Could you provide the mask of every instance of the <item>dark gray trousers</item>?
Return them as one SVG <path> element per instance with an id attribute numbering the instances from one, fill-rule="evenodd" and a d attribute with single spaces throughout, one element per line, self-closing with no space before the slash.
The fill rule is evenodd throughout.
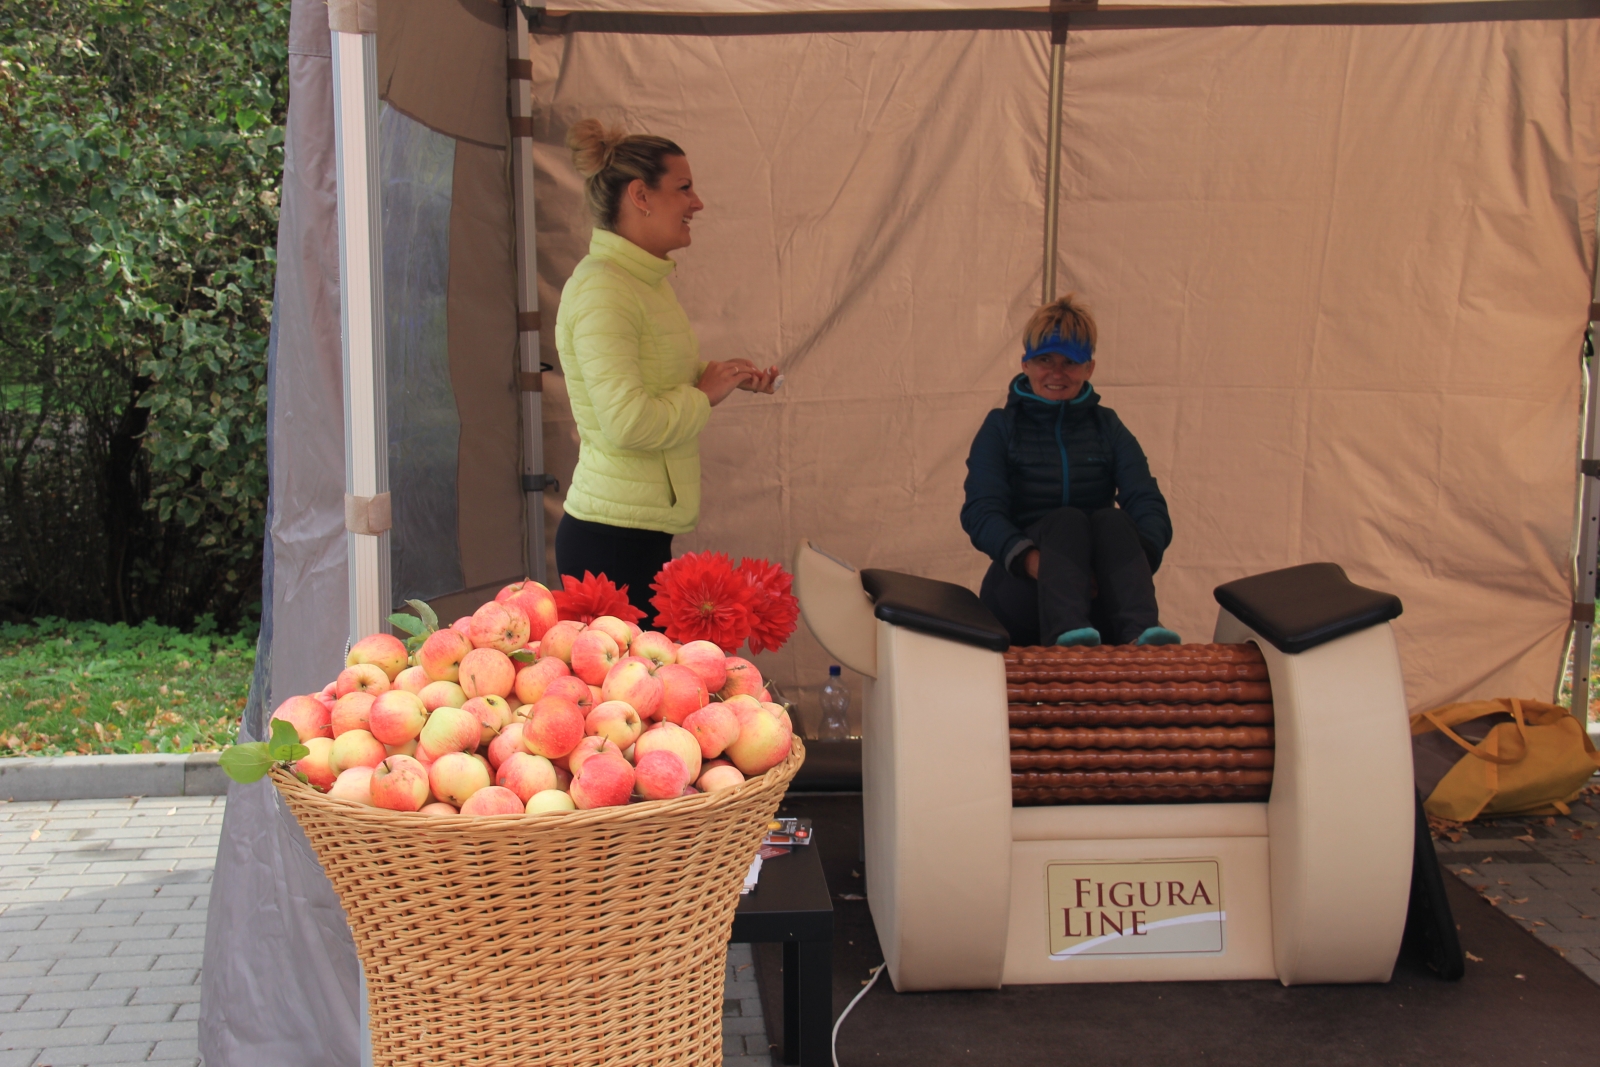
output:
<path id="1" fill-rule="evenodd" d="M 1011 575 L 996 561 L 983 579 L 980 597 L 1010 633 L 1013 645 L 1050 645 L 1063 632 L 1094 625 L 1107 644 L 1130 644 L 1159 620 L 1151 567 L 1131 520 L 1119 509 L 1111 507 L 1087 513 L 1077 508 L 1062 508 L 1048 514 L 1024 531 L 1040 550 L 1038 580 Z"/>

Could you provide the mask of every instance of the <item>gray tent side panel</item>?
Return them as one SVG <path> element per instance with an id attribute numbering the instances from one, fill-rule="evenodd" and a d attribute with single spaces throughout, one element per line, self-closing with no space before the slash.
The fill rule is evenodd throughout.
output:
<path id="1" fill-rule="evenodd" d="M 252 726 L 285 696 L 315 690 L 338 671 L 347 623 L 342 392 L 331 64 L 325 4 L 318 0 L 294 0 L 290 34 L 290 97 L 278 247 L 274 333 L 270 350 L 268 595 L 264 603 L 262 667 L 252 689 Z M 352 1067 L 361 1062 L 359 966 L 346 920 L 334 892 L 297 824 L 269 782 L 230 787 L 208 910 L 202 977 L 200 1051 L 209 1067 Z"/>

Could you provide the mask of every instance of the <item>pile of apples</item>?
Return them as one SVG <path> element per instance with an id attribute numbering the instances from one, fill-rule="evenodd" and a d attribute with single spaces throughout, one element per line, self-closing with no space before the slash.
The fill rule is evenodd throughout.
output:
<path id="1" fill-rule="evenodd" d="M 333 796 L 398 811 L 479 816 L 561 812 L 667 799 L 730 788 L 785 761 L 792 747 L 793 727 L 785 709 L 771 701 L 756 666 L 704 640 L 682 644 L 609 615 L 584 623 L 556 620 L 555 598 L 536 581 L 510 584 L 473 614 L 428 635 L 413 656 L 396 636 L 375 633 L 352 646 L 345 669 L 319 693 L 288 698 L 272 714 L 289 722 L 310 752 L 294 766 L 312 786 Z"/>

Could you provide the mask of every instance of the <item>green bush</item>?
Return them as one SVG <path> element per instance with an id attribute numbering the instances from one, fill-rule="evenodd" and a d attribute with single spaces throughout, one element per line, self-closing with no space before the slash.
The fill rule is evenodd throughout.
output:
<path id="1" fill-rule="evenodd" d="M 288 0 L 109 0 L 93 4 L 45 0 L 0 7 L 0 612 L 15 619 L 41 615 L 188 625 L 207 613 L 231 629 L 258 603 L 265 496 L 266 363 L 287 86 Z"/>

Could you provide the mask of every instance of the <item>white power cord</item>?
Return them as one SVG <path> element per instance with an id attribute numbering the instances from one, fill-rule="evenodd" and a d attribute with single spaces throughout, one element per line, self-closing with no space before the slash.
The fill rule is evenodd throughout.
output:
<path id="1" fill-rule="evenodd" d="M 850 1002 L 835 1022 L 832 1032 L 830 1047 L 833 1067 L 839 1067 L 836 1045 L 838 1032 L 845 1019 L 860 999 L 868 993 L 886 967 L 886 961 L 872 970 L 870 979 L 860 991 Z"/>

